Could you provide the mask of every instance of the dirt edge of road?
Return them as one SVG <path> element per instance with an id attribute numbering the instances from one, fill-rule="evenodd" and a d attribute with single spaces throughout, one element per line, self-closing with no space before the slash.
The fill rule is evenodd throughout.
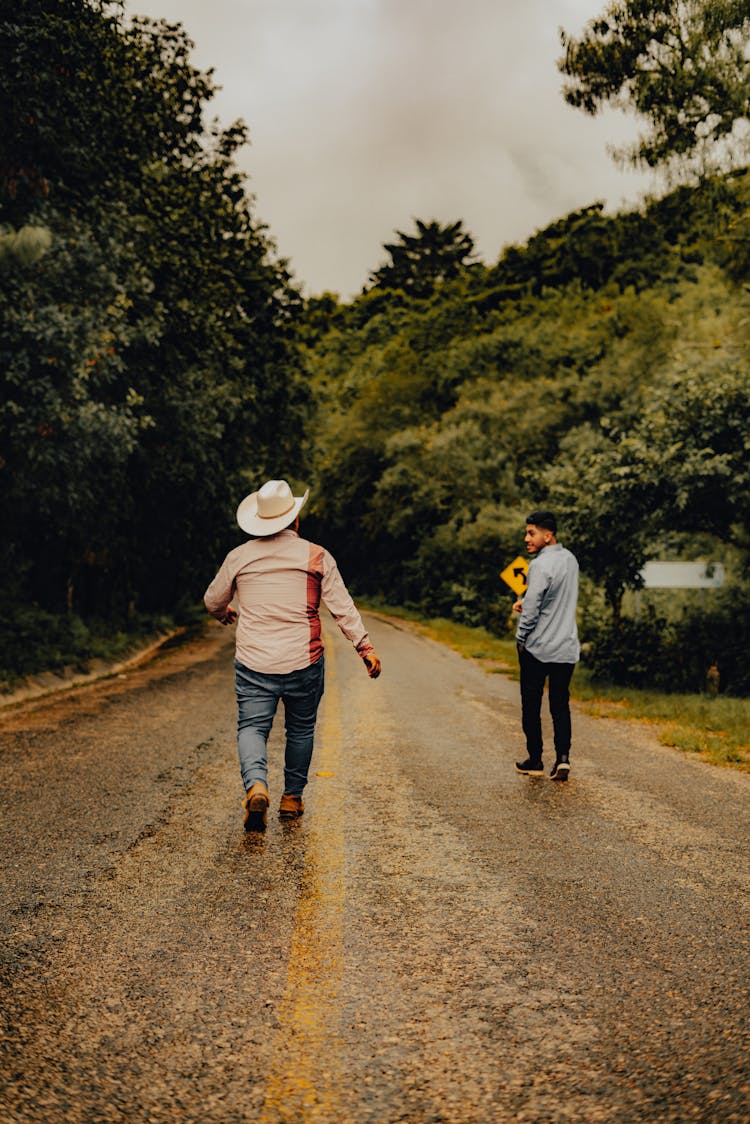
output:
<path id="1" fill-rule="evenodd" d="M 182 627 L 158 635 L 149 644 L 134 651 L 124 659 L 113 662 L 98 660 L 88 661 L 91 669 L 84 673 L 68 667 L 58 672 L 49 671 L 25 678 L 14 690 L 0 694 L 0 708 L 10 707 L 76 688 L 87 686 L 134 669 L 147 663 L 164 649 L 186 641 L 195 635 L 194 631 Z"/>

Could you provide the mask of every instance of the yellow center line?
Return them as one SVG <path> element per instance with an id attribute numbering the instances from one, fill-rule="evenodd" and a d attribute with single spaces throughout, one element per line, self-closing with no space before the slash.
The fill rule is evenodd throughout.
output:
<path id="1" fill-rule="evenodd" d="M 280 1010 L 275 1057 L 268 1081 L 265 1100 L 259 1118 L 261 1122 L 331 1120 L 342 1115 L 338 1078 L 340 994 L 343 975 L 344 884 L 343 781 L 341 774 L 341 727 L 333 645 L 326 636 L 326 685 L 313 768 L 320 774 L 315 787 L 314 815 L 310 821 L 304 871 L 291 944 L 286 986 Z"/>

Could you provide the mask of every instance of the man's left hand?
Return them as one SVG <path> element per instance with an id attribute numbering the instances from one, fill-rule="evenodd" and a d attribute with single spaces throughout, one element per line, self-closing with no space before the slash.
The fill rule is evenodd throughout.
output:
<path id="1" fill-rule="evenodd" d="M 368 674 L 371 679 L 377 679 L 381 673 L 381 662 L 374 650 L 370 650 L 363 656 L 363 660 L 367 668 Z"/>
<path id="2" fill-rule="evenodd" d="M 229 625 L 235 623 L 238 618 L 238 612 L 233 608 L 230 605 L 226 610 L 223 615 L 217 618 L 222 625 Z"/>

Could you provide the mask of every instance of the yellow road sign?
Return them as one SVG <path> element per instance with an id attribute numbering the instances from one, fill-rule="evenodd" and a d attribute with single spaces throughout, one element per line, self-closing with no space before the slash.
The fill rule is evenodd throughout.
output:
<path id="1" fill-rule="evenodd" d="M 518 556 L 501 572 L 500 577 L 519 597 L 525 592 L 527 584 L 528 562 L 524 557 Z"/>

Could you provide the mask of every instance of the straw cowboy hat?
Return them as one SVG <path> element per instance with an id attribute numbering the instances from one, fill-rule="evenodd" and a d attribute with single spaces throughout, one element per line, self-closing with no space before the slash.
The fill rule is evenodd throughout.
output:
<path id="1" fill-rule="evenodd" d="M 272 535 L 288 527 L 293 523 L 309 497 L 309 488 L 301 498 L 294 496 L 286 480 L 272 480 L 267 482 L 257 491 L 247 496 L 239 505 L 236 515 L 237 521 L 243 531 L 257 537 L 264 537 Z"/>

